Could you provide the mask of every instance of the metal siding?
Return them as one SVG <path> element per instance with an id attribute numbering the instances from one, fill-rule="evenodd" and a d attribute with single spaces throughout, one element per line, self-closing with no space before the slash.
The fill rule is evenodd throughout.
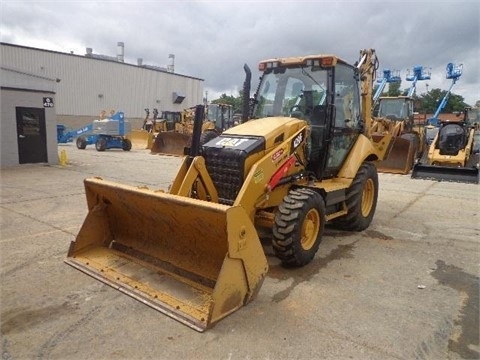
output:
<path id="1" fill-rule="evenodd" d="M 82 56 L 1 44 L 1 64 L 8 66 L 49 77 L 62 79 L 56 86 L 56 115 L 96 116 L 103 110 L 115 109 L 124 111 L 127 117 L 144 118 L 144 108 L 177 111 L 203 103 L 203 80 L 177 74 L 157 71 L 126 64 L 89 58 Z M 177 92 L 187 96 L 181 104 L 172 104 L 172 92 Z M 99 94 L 104 94 L 100 99 Z"/>

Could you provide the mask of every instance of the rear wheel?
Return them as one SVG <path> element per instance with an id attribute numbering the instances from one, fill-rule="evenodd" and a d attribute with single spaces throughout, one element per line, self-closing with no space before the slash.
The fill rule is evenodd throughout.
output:
<path id="1" fill-rule="evenodd" d="M 105 151 L 106 147 L 106 140 L 104 138 L 100 138 L 96 140 L 95 146 L 97 151 Z"/>
<path id="2" fill-rule="evenodd" d="M 284 199 L 277 212 L 273 229 L 273 238 L 272 243 L 275 254 L 282 262 L 284 265 L 300 267 L 306 265 L 312 260 L 318 249 L 322 238 L 325 221 L 325 204 L 323 199 L 319 194 L 312 190 L 304 188 L 290 190 L 288 194 Z"/>
<path id="3" fill-rule="evenodd" d="M 130 140 L 128 139 L 123 139 L 122 142 L 122 149 L 125 151 L 130 151 L 132 147 L 132 144 Z"/>
<path id="4" fill-rule="evenodd" d="M 79 136 L 76 141 L 76 145 L 78 149 L 82 149 L 82 150 L 86 148 L 87 144 L 86 138 L 82 136 Z"/>
<path id="5" fill-rule="evenodd" d="M 361 231 L 366 229 L 370 224 L 374 215 L 376 207 L 378 195 L 378 175 L 375 165 L 369 162 L 364 162 L 358 171 L 350 187 L 347 191 L 346 198 L 346 202 L 348 213 L 332 221 L 334 226 L 343 230 L 356 231 Z"/>

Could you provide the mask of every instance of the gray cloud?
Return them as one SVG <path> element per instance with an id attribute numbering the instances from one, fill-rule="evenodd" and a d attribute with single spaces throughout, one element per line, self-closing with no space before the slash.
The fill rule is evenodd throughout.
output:
<path id="1" fill-rule="evenodd" d="M 376 48 L 380 61 L 380 70 L 386 68 L 402 70 L 403 79 L 407 69 L 417 64 L 432 68 L 432 79 L 428 83 L 430 88 L 448 89 L 451 80 L 445 79 L 445 68 L 448 62 L 464 63 L 464 73 L 452 92 L 463 96 L 471 104 L 480 99 L 480 3 L 476 1 L 391 1 L 371 2 L 349 1 L 172 1 L 99 2 L 55 1 L 15 1 L 3 0 L 1 7 L 1 41 L 84 55 L 86 47 L 92 47 L 95 53 L 115 56 L 117 41 L 125 42 L 125 57 L 128 62 L 135 63 L 137 58 L 143 58 L 145 64 L 166 66 L 170 52 L 176 55 L 175 71 L 205 79 L 205 89 L 216 95 L 223 93 L 236 95 L 243 82 L 243 64 L 247 63 L 253 69 L 255 81 L 257 63 L 264 58 L 322 53 L 333 53 L 351 62 L 357 60 L 360 48 Z M 426 86 L 418 84 L 418 93 L 426 92 Z M 409 83 L 403 80 L 402 88 L 408 87 Z"/>

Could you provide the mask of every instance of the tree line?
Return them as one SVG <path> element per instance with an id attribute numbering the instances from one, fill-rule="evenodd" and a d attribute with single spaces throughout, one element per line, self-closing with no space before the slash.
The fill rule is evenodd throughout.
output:
<path id="1" fill-rule="evenodd" d="M 435 113 L 441 102 L 447 93 L 447 91 L 436 88 L 418 95 L 416 94 L 413 95 L 415 106 L 415 111 L 420 113 L 429 114 Z M 480 108 L 480 99 L 474 104 L 466 104 L 463 97 L 452 92 L 449 97 L 445 106 L 441 113 L 451 113 L 461 111 L 467 106 Z M 238 96 L 228 95 L 224 93 L 217 99 L 210 101 L 213 103 L 220 103 L 232 105 L 235 113 L 241 113 L 243 100 L 242 97 L 242 92 L 239 92 Z M 400 90 L 401 82 L 397 83 L 390 83 L 387 91 L 382 93 L 382 96 L 404 96 L 408 94 L 408 89 Z M 375 93 L 376 89 L 375 87 L 373 93 Z"/>

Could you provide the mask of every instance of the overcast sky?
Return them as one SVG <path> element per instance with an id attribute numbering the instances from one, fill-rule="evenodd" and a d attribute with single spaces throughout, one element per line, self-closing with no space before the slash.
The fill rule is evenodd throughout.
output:
<path id="1" fill-rule="evenodd" d="M 410 87 L 410 83 L 404 80 L 407 70 L 418 64 L 432 69 L 432 80 L 417 83 L 417 95 L 435 88 L 448 90 L 452 82 L 444 77 L 446 65 L 451 62 L 463 65 L 463 74 L 453 89 L 453 93 L 463 96 L 466 102 L 473 105 L 480 97 L 480 1 L 368 1 L 294 1 L 271 0 L 267 1 L 161 1 L 34 1 L 0 0 L 1 42 L 84 55 L 88 46 L 94 53 L 115 56 L 117 52 L 117 42 L 122 41 L 125 45 L 125 62 L 136 64 L 138 58 L 143 58 L 143 64 L 167 67 L 169 54 L 175 54 L 175 72 L 204 79 L 204 86 L 210 101 L 223 93 L 237 96 L 244 79 L 243 64 L 247 63 L 253 71 L 253 89 L 259 76 L 257 69 L 259 61 L 266 58 L 324 53 L 335 54 L 352 63 L 358 59 L 359 50 L 363 48 L 375 48 L 380 61 L 380 70 L 387 68 L 401 70 L 402 88 Z"/>

